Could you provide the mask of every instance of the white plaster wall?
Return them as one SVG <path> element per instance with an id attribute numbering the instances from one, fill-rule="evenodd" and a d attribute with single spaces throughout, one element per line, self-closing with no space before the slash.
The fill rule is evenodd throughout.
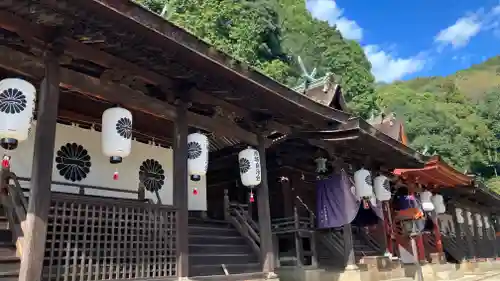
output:
<path id="1" fill-rule="evenodd" d="M 161 165 L 164 171 L 164 184 L 158 192 L 163 205 L 173 205 L 173 150 L 133 141 L 131 154 L 123 160 L 121 164 L 115 165 L 109 164 L 109 158 L 102 154 L 100 132 L 88 130 L 73 126 L 57 124 L 52 180 L 56 182 L 62 182 L 137 191 L 139 180 L 139 169 L 143 162 L 149 159 L 154 159 Z M 76 143 L 83 146 L 90 157 L 91 166 L 87 175 L 80 181 L 71 181 L 60 175 L 55 159 L 60 148 L 68 143 Z M 16 150 L 8 152 L 12 157 L 11 162 L 11 170 L 19 177 L 31 177 L 31 173 L 34 145 L 34 133 L 36 129 L 36 123 L 28 140 L 21 142 Z M 198 182 L 189 181 L 189 210 L 200 211 L 207 209 L 206 194 L 206 178 L 204 177 Z M 126 194 L 117 192 L 86 189 L 86 194 L 114 197 L 135 198 L 135 194 Z M 61 192 L 78 193 L 78 187 L 75 187 L 53 184 L 51 190 Z M 146 190 L 146 197 L 156 201 L 158 197 L 153 193 Z M 119 180 L 115 181 L 112 177 L 117 168 L 119 173 Z M 198 195 L 193 195 L 192 189 L 196 187 L 198 191 Z M 29 188 L 29 183 L 25 182 L 23 186 Z"/>

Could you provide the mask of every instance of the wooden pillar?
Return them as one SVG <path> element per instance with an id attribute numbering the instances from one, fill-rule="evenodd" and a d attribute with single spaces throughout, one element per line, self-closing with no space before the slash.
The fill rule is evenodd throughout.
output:
<path id="1" fill-rule="evenodd" d="M 259 218 L 260 238 L 261 243 L 260 244 L 262 267 L 262 271 L 268 273 L 274 273 L 275 267 L 274 263 L 275 259 L 274 257 L 271 224 L 271 215 L 269 201 L 269 197 L 268 176 L 267 174 L 265 138 L 261 135 L 258 136 L 258 149 L 260 157 L 261 171 L 261 183 L 257 191 L 258 196 L 257 205 Z"/>
<path id="2" fill-rule="evenodd" d="M 471 231 L 472 222 L 470 221 L 468 213 L 470 211 L 464 209 L 465 231 L 465 237 L 467 242 L 468 252 L 467 250 L 468 256 L 467 254 L 468 259 L 475 259 L 476 255 L 474 247 L 473 239 Z"/>
<path id="3" fill-rule="evenodd" d="M 496 227 L 493 222 L 492 218 L 492 214 L 488 214 L 488 217 L 485 219 L 487 219 L 490 226 L 488 230 L 488 232 L 490 239 L 493 254 L 492 257 L 497 258 L 498 256 L 497 246 L 496 239 L 496 233 L 495 231 Z"/>
<path id="4" fill-rule="evenodd" d="M 30 193 L 28 211 L 26 219 L 26 224 L 19 277 L 19 281 L 40 281 L 42 272 L 45 250 L 48 217 L 51 200 L 52 171 L 54 159 L 54 148 L 58 110 L 60 77 L 59 74 L 59 63 L 56 55 L 50 51 L 45 54 L 45 77 L 42 82 L 38 100 L 37 126 L 36 127 L 31 179 L 30 184 Z"/>
<path id="5" fill-rule="evenodd" d="M 174 139 L 173 156 L 174 160 L 173 171 L 173 190 L 174 204 L 177 209 L 176 231 L 177 249 L 177 271 L 178 277 L 188 277 L 189 262 L 188 257 L 188 189 L 187 150 L 187 137 L 188 133 L 187 112 L 187 105 L 180 101 L 176 108 L 177 116 L 174 126 Z"/>
<path id="6" fill-rule="evenodd" d="M 425 263 L 426 261 L 426 253 L 423 238 L 423 234 L 421 234 L 417 236 L 416 235 L 415 239 L 418 252 L 418 258 L 421 263 Z"/>
<path id="7" fill-rule="evenodd" d="M 479 227 L 476 218 L 476 212 L 472 213 L 472 229 L 471 234 L 472 232 L 473 244 L 474 248 L 475 258 L 480 258 L 481 256 L 481 245 L 480 240 Z"/>
<path id="8" fill-rule="evenodd" d="M 433 212 L 432 217 L 433 215 L 433 219 L 434 229 L 433 230 L 435 238 L 436 252 L 441 255 L 445 254 L 444 253 L 443 247 L 441 234 L 440 230 L 439 219 L 438 214 L 435 212 Z"/>
<path id="9" fill-rule="evenodd" d="M 467 253 L 467 244 L 465 240 L 463 238 L 463 223 L 458 222 L 457 213 L 457 209 L 456 205 L 451 205 L 453 206 L 451 209 L 453 224 L 455 238 L 457 246 L 461 247 L 462 248 L 464 253 Z M 464 216 L 465 215 L 463 211 L 462 212 L 462 216 Z M 464 255 L 464 260 L 467 256 L 468 255 Z"/>
<path id="10" fill-rule="evenodd" d="M 304 262 L 304 255 L 302 239 L 300 231 L 300 227 L 299 216 L 298 211 L 296 206 L 295 205 L 293 209 L 294 213 L 294 239 L 295 243 L 296 261 L 296 266 L 298 267 L 302 267 Z"/>
<path id="11" fill-rule="evenodd" d="M 387 200 L 386 202 L 382 202 L 382 207 L 384 219 L 383 226 L 384 226 L 384 230 L 385 242 L 386 252 L 392 254 L 390 255 L 394 255 L 394 248 L 392 238 L 393 233 L 392 232 L 392 220 L 391 215 L 390 204 Z"/>
<path id="12" fill-rule="evenodd" d="M 344 251 L 344 256 L 346 260 L 346 269 L 357 269 L 354 250 L 352 232 L 352 227 L 351 223 L 346 223 L 348 224 L 343 225 L 343 229 Z"/>
<path id="13" fill-rule="evenodd" d="M 283 173 L 283 177 L 286 178 L 281 181 L 281 186 L 283 198 L 283 211 L 284 217 L 292 217 L 293 215 L 294 202 L 295 200 L 292 188 L 290 176 L 289 178 L 288 173 Z"/>

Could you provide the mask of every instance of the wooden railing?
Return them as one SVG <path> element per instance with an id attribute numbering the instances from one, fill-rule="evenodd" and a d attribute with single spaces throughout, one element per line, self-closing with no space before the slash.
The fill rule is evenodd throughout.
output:
<path id="1" fill-rule="evenodd" d="M 228 190 L 224 190 L 224 212 L 225 220 L 229 221 L 240 233 L 244 237 L 245 237 L 250 244 L 254 252 L 260 257 L 260 230 L 258 224 L 253 220 L 248 211 L 248 205 L 231 202 L 229 201 Z"/>
<path id="2" fill-rule="evenodd" d="M 169 206 L 156 205 L 130 201 L 107 198 L 58 193 L 53 193 L 47 232 L 47 240 L 44 265 L 44 276 L 49 280 L 93 280 L 116 279 L 156 278 L 173 277 L 177 275 L 176 260 L 177 253 L 176 240 L 176 221 L 177 213 L 175 209 Z"/>
<path id="3" fill-rule="evenodd" d="M 355 234 L 356 234 L 372 249 L 379 253 L 383 253 L 384 251 L 375 237 L 374 238 L 372 233 L 366 231 L 364 228 L 360 227 L 354 227 L 354 225 L 352 229 Z M 367 254 L 363 253 L 364 257 Z"/>
<path id="4" fill-rule="evenodd" d="M 341 231 L 338 229 L 331 229 L 327 231 L 323 231 L 322 230 L 320 239 L 323 245 L 327 247 L 332 253 L 337 253 L 335 254 L 344 256 L 344 250 L 345 252 L 343 239 Z"/>
<path id="5" fill-rule="evenodd" d="M 134 190 L 119 188 L 112 188 L 99 186 L 79 184 L 80 183 L 75 183 L 56 181 L 52 181 L 52 185 L 69 187 L 79 191 L 77 192 L 67 192 L 70 193 L 82 195 L 96 195 L 99 191 L 104 192 L 108 192 L 118 194 L 123 194 L 127 198 L 134 199 L 145 200 L 145 190 L 139 185 L 138 189 Z M 22 188 L 22 182 L 29 183 L 32 179 L 25 177 L 16 177 L 16 178 Z M 21 189 L 29 192 L 29 188 L 26 187 Z M 108 197 L 113 197 L 112 195 Z"/>
<path id="6" fill-rule="evenodd" d="M 149 204 L 143 200 L 109 198 L 97 196 L 52 192 L 48 220 L 43 275 L 43 280 L 57 281 L 78 280 L 89 280 L 169 278 L 177 276 L 177 250 L 176 229 L 177 211 L 174 207 L 155 204 Z M 23 222 L 26 217 L 28 203 L 25 196 L 26 190 L 22 188 L 18 178 L 12 173 L 3 170 L 0 196 L 9 221 L 9 226 L 17 240 L 18 253 L 22 246 Z"/>
<path id="7" fill-rule="evenodd" d="M 307 206 L 299 196 L 296 196 L 295 200 L 298 204 L 294 206 L 293 212 L 293 216 L 289 217 L 279 218 L 272 220 L 272 232 L 275 234 L 289 233 L 299 231 L 315 231 L 315 222 L 316 216 L 312 210 Z M 300 216 L 297 206 L 302 208 L 307 211 L 309 217 Z"/>
<path id="8" fill-rule="evenodd" d="M 21 257 L 22 251 L 23 240 L 24 234 L 24 223 L 26 218 L 28 203 L 22 189 L 16 176 L 7 169 L 2 169 L 0 181 L 0 202 L 3 207 L 9 223 L 9 228 L 13 234 L 13 241 L 16 246 L 17 255 Z"/>

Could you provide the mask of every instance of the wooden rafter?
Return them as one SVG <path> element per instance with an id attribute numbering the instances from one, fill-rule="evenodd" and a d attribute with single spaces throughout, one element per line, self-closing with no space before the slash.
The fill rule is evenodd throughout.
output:
<path id="1" fill-rule="evenodd" d="M 61 87 L 119 104 L 130 109 L 144 112 L 166 120 L 175 120 L 176 116 L 174 106 L 156 99 L 124 86 L 102 81 L 100 79 L 93 77 L 65 68 L 61 68 Z M 213 118 L 190 112 L 188 112 L 187 116 L 189 124 L 194 127 L 213 132 L 230 137 L 234 137 L 245 142 L 253 145 L 257 145 L 257 139 L 255 134 L 247 131 L 239 127 L 235 124 L 221 118 Z M 4 46 L 0 46 L 0 67 L 6 68 L 26 76 L 39 80 L 42 78 L 44 66 L 42 61 L 38 58 L 16 51 Z"/>

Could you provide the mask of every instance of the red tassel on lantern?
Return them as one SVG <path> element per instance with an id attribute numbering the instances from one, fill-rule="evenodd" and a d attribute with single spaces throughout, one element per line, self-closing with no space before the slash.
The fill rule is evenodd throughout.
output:
<path id="1" fill-rule="evenodd" d="M 250 192 L 249 202 L 252 203 L 255 201 L 253 192 Z"/>
<path id="2" fill-rule="evenodd" d="M 193 195 L 196 195 L 194 196 L 198 195 L 198 191 L 197 188 L 194 188 L 193 191 Z"/>
<path id="3" fill-rule="evenodd" d="M 2 166 L 4 169 L 8 169 L 10 166 L 10 157 L 6 155 L 5 154 L 2 160 Z"/>
<path id="4" fill-rule="evenodd" d="M 119 175 L 118 171 L 115 171 L 113 175 L 113 180 L 118 180 L 119 179 Z"/>

